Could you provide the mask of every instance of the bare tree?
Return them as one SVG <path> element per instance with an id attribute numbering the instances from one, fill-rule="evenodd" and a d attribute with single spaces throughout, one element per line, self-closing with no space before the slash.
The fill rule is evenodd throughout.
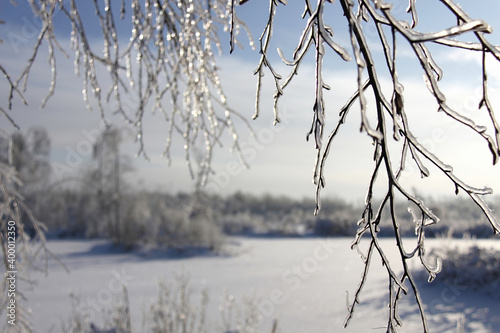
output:
<path id="1" fill-rule="evenodd" d="M 286 0 L 269 0 L 268 21 L 259 40 L 261 58 L 255 72 L 258 78 L 256 111 L 254 117 L 258 117 L 263 75 L 268 69 L 275 81 L 274 108 L 275 121 L 279 123 L 278 103 L 308 53 L 313 53 L 315 61 L 315 97 L 312 102 L 313 116 L 310 132 L 315 141 L 316 157 L 313 179 L 316 186 L 316 214 L 320 209 L 320 193 L 325 184 L 325 164 L 336 135 L 353 109 L 359 109 L 361 116 L 361 128 L 373 141 L 373 169 L 353 248 L 358 248 L 363 236 L 369 239 L 368 251 L 362 255 L 365 269 L 348 312 L 346 326 L 351 318 L 368 275 L 369 264 L 376 253 L 381 257 L 388 274 L 390 312 L 386 331 L 394 332 L 401 323 L 397 309 L 402 293 L 408 293 L 408 282 L 420 309 L 424 331 L 428 331 L 421 298 L 408 265 L 410 258 L 418 257 L 432 279 L 440 269 L 425 262 L 424 230 L 439 220 L 420 198 L 412 194 L 399 181 L 407 163 L 415 163 L 423 178 L 431 174 L 426 165 L 432 165 L 445 175 L 458 191 L 465 191 L 485 214 L 495 233 L 500 233 L 500 226 L 482 197 L 491 193 L 491 189 L 471 186 L 455 175 L 452 168 L 423 146 L 411 130 L 406 107 L 404 86 L 397 74 L 399 64 L 397 52 L 400 43 L 407 45 L 416 59 L 437 109 L 454 121 L 484 139 L 496 164 L 500 154 L 500 126 L 495 117 L 492 104 L 489 98 L 487 59 L 500 60 L 500 48 L 491 44 L 485 36 L 493 30 L 485 21 L 473 19 L 452 0 L 439 1 L 457 24 L 437 32 L 420 31 L 416 0 L 408 0 L 409 23 L 395 13 L 390 3 L 379 0 L 318 0 L 315 5 L 306 0 L 303 15 L 305 27 L 290 61 L 280 52 L 284 63 L 290 66 L 290 73 L 284 78 L 275 71 L 269 55 L 275 15 L 279 7 L 286 4 Z M 144 146 L 142 122 L 146 109 L 151 108 L 164 114 L 168 133 L 164 154 L 168 160 L 175 132 L 180 134 L 190 171 L 199 185 L 203 185 L 209 175 L 213 148 L 219 144 L 223 131 L 230 131 L 233 149 L 239 151 L 238 132 L 234 124 L 234 118 L 246 119 L 229 107 L 222 88 L 213 52 L 220 47 L 218 27 L 222 26 L 230 31 L 229 42 L 232 50 L 238 42 L 238 31 L 246 25 L 236 16 L 237 0 L 186 0 L 176 1 L 162 0 L 96 1 L 91 2 L 102 33 L 103 49 L 100 53 L 87 37 L 89 22 L 80 15 L 81 3 L 74 0 L 29 0 L 33 13 L 40 18 L 43 24 L 27 66 L 17 79 L 12 79 L 4 67 L 0 68 L 10 87 L 7 107 L 0 111 L 15 127 L 15 121 L 8 112 L 16 98 L 25 103 L 24 93 L 33 64 L 42 45 L 47 45 L 52 73 L 49 90 L 43 104 L 54 94 L 57 79 L 56 49 L 60 48 L 56 36 L 53 19 L 56 12 L 63 13 L 71 26 L 71 46 L 75 59 L 75 72 L 83 78 L 83 97 L 89 108 L 97 107 L 103 120 L 108 121 L 104 104 L 113 102 L 113 112 L 118 113 L 136 130 L 139 155 L 147 156 Z M 490 131 L 452 108 L 440 86 L 441 71 L 432 54 L 430 45 L 482 54 L 482 99 L 478 108 L 489 114 Z M 357 71 L 357 87 L 340 111 L 334 129 L 325 140 L 326 108 L 324 89 L 330 89 L 323 75 L 324 61 L 328 49 L 345 61 L 354 59 Z M 413 249 L 407 252 L 403 246 L 394 205 L 398 195 L 412 202 L 418 238 Z M 392 224 L 403 270 L 398 275 L 378 241 L 378 227 L 386 215 Z M 352 53 L 335 40 L 333 28 L 326 24 L 326 10 L 340 12 L 345 17 Z M 375 29 L 384 58 L 382 66 L 376 62 L 363 26 L 368 24 Z M 120 20 L 131 20 L 126 43 L 117 25 Z M 384 71 L 389 73 L 391 85 L 388 94 L 379 76 Z M 384 182 L 385 192 L 381 198 L 374 198 L 374 186 Z M 2 182 L 15 180 L 15 174 L 2 169 Z M 389 144 L 399 144 L 401 154 L 391 157 Z M 103 75 L 108 76 L 109 86 L 103 87 Z M 193 156 L 200 156 L 204 156 L 193 165 Z M 380 181 L 379 174 L 385 174 L 385 179 Z M 134 105 L 131 113 L 126 105 Z M 373 113 L 367 106 L 373 104 Z M 239 0 L 242 5 L 249 0 Z"/>

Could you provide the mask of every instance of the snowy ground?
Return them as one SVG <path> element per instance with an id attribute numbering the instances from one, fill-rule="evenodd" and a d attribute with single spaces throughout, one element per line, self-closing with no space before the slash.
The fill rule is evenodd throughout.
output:
<path id="1" fill-rule="evenodd" d="M 158 294 L 158 279 L 173 281 L 176 273 L 184 272 L 189 274 L 194 296 L 202 289 L 208 287 L 211 299 L 208 315 L 214 322 L 218 320 L 218 306 L 226 290 L 238 300 L 254 295 L 259 299 L 259 310 L 263 319 L 256 328 L 263 332 L 270 332 L 273 318 L 278 319 L 279 332 L 385 332 L 387 293 L 387 278 L 379 260 L 375 260 L 370 268 L 369 279 L 354 317 L 347 329 L 341 328 L 346 315 L 346 290 L 351 296 L 358 284 L 362 269 L 362 264 L 356 252 L 350 250 L 351 238 L 321 239 L 257 239 L 235 238 L 233 248 L 240 254 L 232 256 L 208 256 L 185 258 L 145 257 L 137 254 L 120 252 L 112 249 L 103 241 L 48 241 L 48 247 L 71 269 L 69 274 L 54 261 L 50 262 L 48 276 L 36 276 L 38 283 L 37 288 L 26 293 L 26 304 L 32 311 L 31 318 L 37 332 L 60 332 L 60 322 L 67 319 L 71 313 L 70 293 L 78 295 L 94 320 L 100 323 L 101 315 L 100 307 L 111 305 L 111 296 L 121 296 L 120 282 L 126 285 L 129 294 L 134 332 L 140 332 L 142 315 L 150 303 Z M 465 332 L 500 332 L 499 300 L 449 281 L 441 284 L 422 285 L 421 290 L 428 312 L 431 332 L 456 332 L 457 319 L 461 317 L 465 320 Z M 404 302 L 400 308 L 405 323 L 400 332 L 422 332 L 415 305 L 411 302 Z M 491 245 L 500 248 L 499 242 L 487 241 L 477 241 L 482 245 Z M 428 240 L 428 245 L 435 246 L 447 241 L 441 240 Z M 382 245 L 390 247 L 392 240 L 382 240 Z M 453 240 L 459 244 L 466 242 Z"/>

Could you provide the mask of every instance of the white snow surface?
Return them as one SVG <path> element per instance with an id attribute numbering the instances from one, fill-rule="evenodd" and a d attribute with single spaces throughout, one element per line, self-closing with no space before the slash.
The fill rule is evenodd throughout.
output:
<path id="1" fill-rule="evenodd" d="M 207 255 L 188 257 L 156 254 L 147 256 L 136 252 L 118 251 L 102 240 L 50 240 L 47 247 L 70 269 L 69 274 L 54 260 L 49 261 L 49 275 L 33 274 L 38 284 L 31 290 L 25 291 L 25 306 L 31 310 L 31 320 L 37 332 L 61 332 L 61 320 L 68 320 L 72 310 L 69 293 L 78 295 L 96 323 L 102 323 L 102 312 L 94 309 L 113 305 L 110 296 L 122 297 L 119 280 L 126 285 L 129 296 L 133 332 L 140 332 L 143 313 L 158 294 L 158 281 L 162 279 L 175 285 L 175 275 L 182 272 L 188 274 L 194 298 L 205 287 L 209 289 L 210 299 L 208 317 L 213 322 L 218 322 L 220 315 L 218 308 L 226 291 L 242 302 L 245 296 L 257 296 L 262 320 L 255 328 L 260 332 L 271 332 L 273 318 L 278 320 L 279 332 L 385 332 L 388 308 L 388 277 L 379 257 L 375 256 L 354 317 L 346 330 L 342 326 L 346 316 L 346 291 L 351 301 L 364 267 L 358 253 L 350 249 L 352 238 L 229 238 L 234 255 Z M 433 284 L 420 283 L 421 294 L 426 307 L 430 332 L 457 332 L 457 319 L 464 321 L 465 332 L 500 332 L 499 299 L 463 286 L 455 285 L 452 280 Z M 420 317 L 410 291 L 401 304 L 399 310 L 404 323 L 399 332 L 422 332 Z M 446 242 L 466 246 L 467 240 L 428 239 L 428 247 L 438 246 Z M 398 254 L 391 247 L 395 240 L 381 238 L 381 244 L 388 249 L 390 260 L 398 261 Z M 499 241 L 479 240 L 478 245 L 500 247 Z M 409 239 L 404 242 L 408 246 L 415 240 Z M 400 269 L 395 263 L 393 267 L 397 273 Z M 416 261 L 411 267 L 419 267 Z"/>

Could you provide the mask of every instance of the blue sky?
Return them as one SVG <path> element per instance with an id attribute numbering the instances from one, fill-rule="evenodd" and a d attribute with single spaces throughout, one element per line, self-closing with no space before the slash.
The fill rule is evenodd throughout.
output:
<path id="1" fill-rule="evenodd" d="M 213 166 L 214 174 L 211 182 L 225 195 L 239 190 L 258 194 L 267 193 L 297 197 L 314 197 L 315 188 L 311 181 L 315 154 L 313 143 L 304 140 L 310 124 L 314 99 L 314 72 L 311 52 L 308 62 L 301 67 L 300 76 L 290 85 L 280 103 L 284 123 L 276 127 L 272 126 L 272 104 L 273 84 L 267 74 L 261 108 L 261 117 L 251 123 L 261 142 L 252 141 L 242 124 L 237 125 L 243 130 L 240 136 L 243 144 L 254 150 L 248 170 L 242 168 L 236 156 L 228 151 L 229 143 L 217 151 Z M 24 131 L 33 126 L 39 125 L 48 128 L 52 141 L 52 161 L 59 176 L 65 176 L 82 169 L 91 156 L 89 149 L 93 136 L 102 127 L 97 110 L 89 113 L 81 97 L 82 82 L 74 74 L 72 58 L 66 59 L 58 53 L 58 76 L 56 93 L 43 110 L 38 107 L 48 89 L 50 73 L 46 64 L 46 53 L 41 53 L 32 74 L 26 95 L 31 103 L 27 107 L 16 101 L 11 114 Z M 433 152 L 455 168 L 456 174 L 475 186 L 489 186 L 500 194 L 500 166 L 493 167 L 486 143 L 476 135 L 455 125 L 439 114 L 423 82 L 421 70 L 414 70 L 416 64 L 409 49 L 400 43 L 398 72 L 405 87 L 407 110 L 413 123 L 413 131 Z M 359 132 L 360 118 L 358 113 L 352 112 L 333 147 L 327 166 L 325 196 L 341 197 L 349 201 L 363 200 L 372 167 L 371 155 L 372 145 L 366 134 Z M 131 178 L 132 186 L 173 192 L 192 189 L 192 185 L 180 145 L 173 152 L 173 161 L 170 168 L 161 156 L 164 148 L 166 125 L 158 115 L 149 115 L 145 123 L 147 150 L 151 163 L 141 158 L 133 159 L 136 170 Z M 443 48 L 436 50 L 435 59 L 444 69 L 443 89 L 449 94 L 450 104 L 462 113 L 484 122 L 484 112 L 473 111 L 479 100 L 477 93 L 480 86 L 479 57 Z M 246 37 L 241 36 L 244 50 L 237 48 L 232 55 L 225 54 L 218 59 L 223 86 L 231 106 L 249 119 L 253 113 L 256 79 L 253 73 L 258 61 L 258 53 L 248 46 Z M 7 23 L 0 26 L 0 33 L 4 38 L 4 44 L 0 45 L 2 65 L 16 78 L 30 54 L 30 48 L 36 39 L 33 28 L 38 22 L 23 4 L 16 8 L 6 1 L 0 5 L 0 18 Z M 325 131 L 326 137 L 336 123 L 338 111 L 355 89 L 355 68 L 353 62 L 345 64 L 329 51 L 325 63 L 325 80 L 333 89 L 325 94 L 328 126 Z M 305 23 L 299 16 L 302 10 L 301 1 L 279 6 L 272 45 L 272 60 L 280 73 L 286 75 L 286 66 L 280 64 L 276 48 L 281 47 L 289 59 Z M 407 172 L 403 178 L 404 184 L 422 193 L 439 197 L 454 193 L 454 186 L 431 167 L 431 177 L 422 181 L 415 167 L 408 162 Z M 422 31 L 434 31 L 448 27 L 454 21 L 443 11 L 440 3 L 423 0 L 418 2 Z M 472 17 L 483 18 L 496 29 L 490 39 L 500 45 L 499 4 L 490 0 L 472 1 L 461 1 Z M 259 0 L 252 0 L 237 9 L 237 13 L 247 22 L 256 41 L 266 21 L 267 2 Z M 344 18 L 337 14 L 329 14 L 337 41 L 352 54 Z M 500 109 L 500 66 L 492 62 L 490 75 L 492 100 Z M 63 47 L 69 51 L 68 27 L 61 23 L 57 27 Z M 133 157 L 138 148 L 134 143 L 131 133 L 123 147 L 124 152 Z M 2 129 L 13 131 L 4 118 L 0 118 Z M 222 33 L 221 38 L 227 52 L 228 36 Z M 376 44 L 376 36 L 368 34 L 371 43 Z M 0 90 L 5 91 L 5 81 L 0 81 Z M 330 6 L 338 11 L 339 3 Z M 375 55 L 380 58 L 380 47 Z M 84 15 L 92 15 L 90 10 Z"/>

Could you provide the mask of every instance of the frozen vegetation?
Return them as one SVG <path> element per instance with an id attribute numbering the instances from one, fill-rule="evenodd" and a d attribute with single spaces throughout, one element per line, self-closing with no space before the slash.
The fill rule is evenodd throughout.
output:
<path id="1" fill-rule="evenodd" d="M 450 244 L 432 249 L 428 257 L 441 258 L 443 262 L 442 270 L 437 276 L 436 280 L 439 282 L 448 281 L 454 281 L 457 285 L 466 286 L 470 289 L 484 293 L 492 297 L 493 299 L 500 300 L 500 253 L 499 249 L 490 243 L 486 242 L 471 241 L 466 247 L 460 246 L 460 243 L 449 241 Z"/>

